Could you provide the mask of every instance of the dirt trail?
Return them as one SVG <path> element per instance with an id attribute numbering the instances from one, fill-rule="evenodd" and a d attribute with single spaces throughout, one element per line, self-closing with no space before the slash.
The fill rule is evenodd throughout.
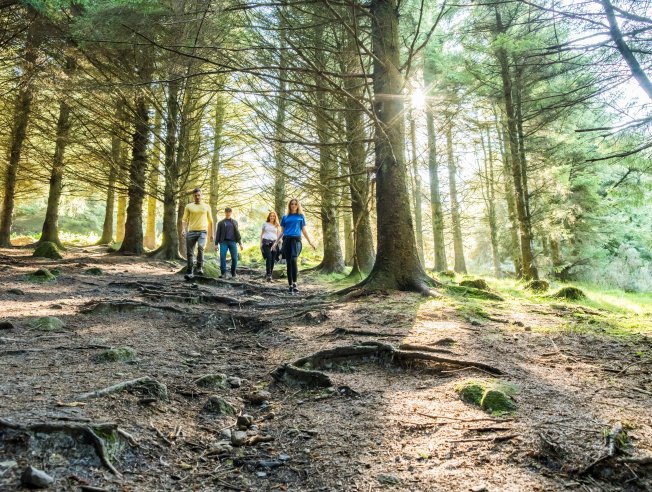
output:
<path id="1" fill-rule="evenodd" d="M 651 341 L 645 337 L 623 341 L 570 333 L 546 334 L 539 329 L 569 322 L 558 311 L 511 302 L 482 302 L 491 319 L 474 320 L 462 316 L 455 299 L 426 299 L 410 294 L 378 295 L 342 303 L 323 296 L 323 287 L 308 283 L 299 297 L 287 296 L 283 280 L 266 285 L 260 272 L 245 269 L 236 281 L 184 282 L 178 264 L 107 255 L 103 247 L 67 251 L 65 261 L 31 259 L 27 250 L 0 250 L 0 310 L 2 319 L 11 322 L 0 333 L 0 491 L 18 488 L 22 471 L 28 464 L 46 471 L 56 479 L 50 490 L 77 490 L 89 485 L 108 490 L 573 490 L 651 490 L 650 464 L 619 462 L 652 455 L 652 378 L 650 374 Z M 329 372 L 334 388 L 309 390 L 274 383 L 269 373 L 279 366 L 316 351 L 371 340 L 394 344 L 407 343 L 450 349 L 448 356 L 488 363 L 504 371 L 503 381 L 519 388 L 516 413 L 506 418 L 496 418 L 460 400 L 454 386 L 466 379 L 491 377 L 477 369 L 418 363 L 406 366 L 342 361 Z M 217 415 L 207 402 L 211 396 L 220 396 L 237 411 L 253 416 L 253 425 L 243 437 L 249 445 L 232 446 L 236 417 Z M 593 464 L 606 453 L 604 432 L 618 421 L 628 429 L 630 454 Z M 166 386 L 168 400 L 144 385 L 95 398 L 83 394 L 146 376 Z M 61 270 L 56 281 L 42 284 L 27 282 L 25 275 L 41 266 Z M 119 474 L 112 473 L 90 437 L 75 426 L 91 428 L 106 444 L 107 460 Z M 45 332 L 33 326 L 34 320 L 46 316 L 58 317 L 66 327 Z M 209 389 L 196 381 L 206 374 L 223 374 L 231 379 Z M 107 350 L 121 347 L 133 349 L 119 354 Z M 91 275 L 90 267 L 102 268 L 102 275 Z M 54 430 L 33 426 L 56 423 Z"/>

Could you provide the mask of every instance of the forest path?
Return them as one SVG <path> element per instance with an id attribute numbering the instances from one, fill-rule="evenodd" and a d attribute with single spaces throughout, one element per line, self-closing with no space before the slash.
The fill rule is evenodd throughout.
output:
<path id="1" fill-rule="evenodd" d="M 0 250 L 0 312 L 9 323 L 0 332 L 0 420 L 0 489 L 13 490 L 28 463 L 49 473 L 57 480 L 51 490 L 77 490 L 86 485 L 112 490 L 616 490 L 645 490 L 652 482 L 643 465 L 627 464 L 587 467 L 606 452 L 604 434 L 618 421 L 628 428 L 632 457 L 652 456 L 652 379 L 650 375 L 651 343 L 649 337 L 611 338 L 572 331 L 573 323 L 583 312 L 569 304 L 542 306 L 509 299 L 503 302 L 470 300 L 456 296 L 428 299 L 410 294 L 380 294 L 346 302 L 327 296 L 323 284 L 308 278 L 300 296 L 288 296 L 282 279 L 268 285 L 257 270 L 244 269 L 236 281 L 207 280 L 194 285 L 182 279 L 179 264 L 105 254 L 106 248 L 70 248 L 64 260 L 53 261 L 31 258 L 31 250 Z M 477 369 L 427 364 L 400 366 L 341 361 L 329 373 L 335 388 L 307 390 L 274 383 L 269 373 L 279 366 L 319 350 L 369 341 L 448 348 L 454 357 L 488 363 L 504 371 L 500 381 L 518 389 L 516 413 L 499 419 L 461 401 L 454 387 L 464 380 L 492 378 Z M 28 426 L 44 422 L 93 426 L 111 421 L 135 440 L 131 444 L 113 434 L 106 439 L 109 457 L 121 476 L 111 473 L 85 438 L 69 430 L 8 429 L 6 422 Z M 244 437 L 249 445 L 231 446 L 225 441 L 235 428 L 235 416 L 216 415 L 215 405 L 206 405 L 212 395 L 223 398 L 238 411 L 253 416 L 254 425 Z M 85 393 L 147 376 L 166 385 L 170 401 L 160 400 L 140 386 L 97 398 L 84 398 Z M 61 271 L 53 283 L 30 283 L 25 276 L 41 266 Z M 32 322 L 43 316 L 56 316 L 66 325 L 44 333 Z M 199 376 L 221 374 L 234 378 L 210 389 L 197 383 Z M 128 360 L 106 360 L 108 347 L 133 349 L 121 352 Z M 94 276 L 92 266 L 103 270 Z"/>

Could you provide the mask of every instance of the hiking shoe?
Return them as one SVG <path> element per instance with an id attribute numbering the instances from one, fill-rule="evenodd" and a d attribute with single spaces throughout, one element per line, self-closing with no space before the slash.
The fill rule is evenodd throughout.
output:
<path id="1" fill-rule="evenodd" d="M 231 273 L 231 278 L 235 279 L 237 276 L 238 275 L 234 272 Z"/>
<path id="2" fill-rule="evenodd" d="M 268 283 L 272 282 L 272 276 L 270 275 L 269 274 L 266 278 L 266 280 Z"/>
<path id="3" fill-rule="evenodd" d="M 204 273 L 202 269 L 198 269 L 195 273 L 195 275 L 202 276 L 204 275 Z"/>
<path id="4" fill-rule="evenodd" d="M 184 276 L 185 280 L 192 280 L 194 277 L 192 273 L 186 273 Z"/>
<path id="5" fill-rule="evenodd" d="M 299 291 L 298 287 L 296 283 L 293 283 L 292 287 L 293 293 L 297 294 Z"/>
<path id="6" fill-rule="evenodd" d="M 226 279 L 226 273 L 222 272 L 219 277 L 221 279 Z"/>
<path id="7" fill-rule="evenodd" d="M 291 285 L 288 290 L 288 293 L 291 295 L 295 294 L 294 293 L 293 287 Z"/>

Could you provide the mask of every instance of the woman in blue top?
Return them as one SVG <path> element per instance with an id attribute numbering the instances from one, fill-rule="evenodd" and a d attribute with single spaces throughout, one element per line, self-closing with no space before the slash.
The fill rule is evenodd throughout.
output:
<path id="1" fill-rule="evenodd" d="M 283 238 L 282 252 L 287 264 L 287 274 L 289 286 L 289 293 L 294 294 L 298 293 L 297 282 L 298 270 L 297 259 L 300 254 L 302 249 L 301 236 L 303 234 L 312 248 L 316 249 L 307 232 L 305 216 L 303 215 L 300 203 L 296 198 L 289 201 L 287 215 L 284 215 L 281 220 L 281 234 L 274 247 Z"/>

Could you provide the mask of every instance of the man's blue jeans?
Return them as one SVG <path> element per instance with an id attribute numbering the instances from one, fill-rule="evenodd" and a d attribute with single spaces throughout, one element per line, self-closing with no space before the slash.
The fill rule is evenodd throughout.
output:
<path id="1" fill-rule="evenodd" d="M 237 265 L 238 257 L 237 245 L 236 241 L 225 241 L 219 243 L 220 251 L 220 268 L 222 274 L 226 273 L 227 266 L 226 265 L 226 258 L 227 250 L 230 254 L 231 258 L 231 271 L 232 275 L 235 275 Z"/>

